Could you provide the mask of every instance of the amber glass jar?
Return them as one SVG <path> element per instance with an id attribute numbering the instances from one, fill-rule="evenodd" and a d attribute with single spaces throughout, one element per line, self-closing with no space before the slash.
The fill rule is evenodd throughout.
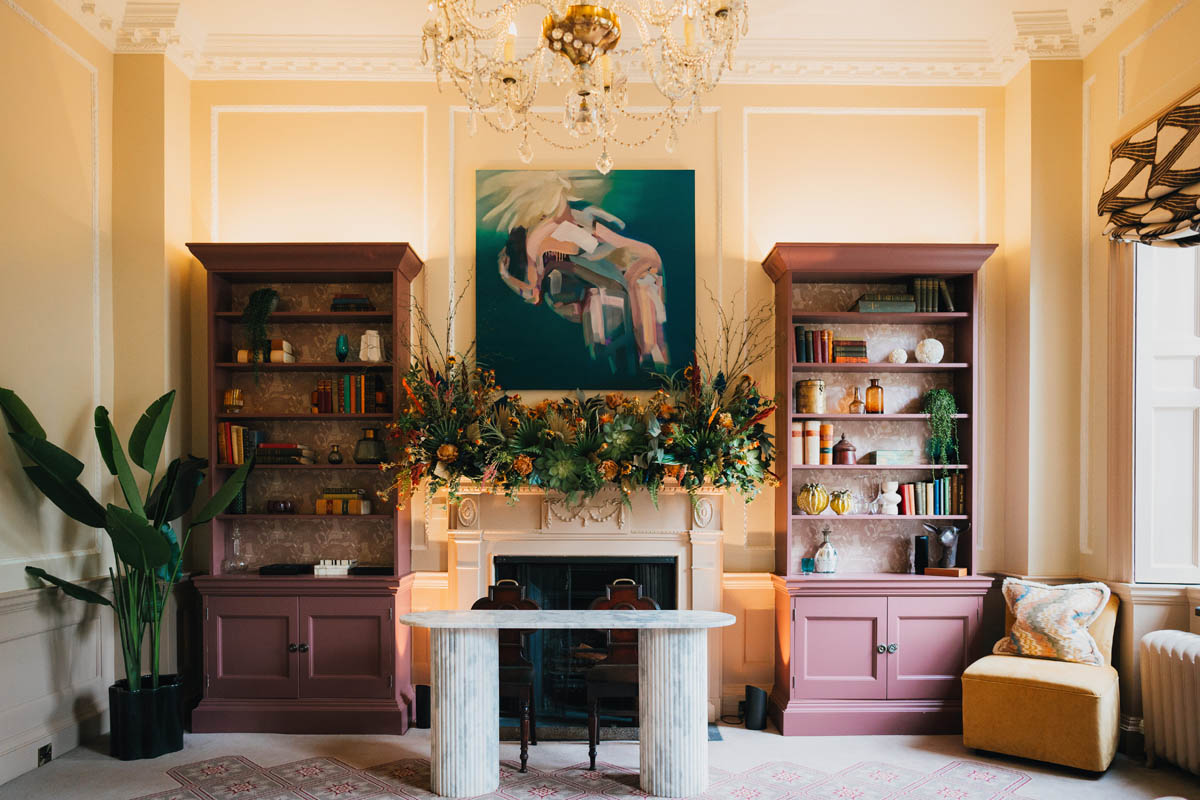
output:
<path id="1" fill-rule="evenodd" d="M 884 413 L 884 389 L 879 383 L 879 379 L 872 377 L 865 393 L 865 399 L 866 413 L 871 414 L 880 414 Z"/>

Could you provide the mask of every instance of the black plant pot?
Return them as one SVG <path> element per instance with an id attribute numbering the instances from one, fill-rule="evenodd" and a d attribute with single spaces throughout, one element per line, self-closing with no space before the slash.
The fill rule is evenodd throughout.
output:
<path id="1" fill-rule="evenodd" d="M 142 676 L 143 689 L 135 692 L 129 691 L 127 680 L 119 680 L 109 688 L 111 726 L 110 741 L 110 755 L 121 760 L 154 758 L 164 754 L 181 750 L 183 745 L 183 722 L 181 710 L 183 683 L 180 675 L 160 675 L 158 689 L 150 689 L 150 675 Z"/>

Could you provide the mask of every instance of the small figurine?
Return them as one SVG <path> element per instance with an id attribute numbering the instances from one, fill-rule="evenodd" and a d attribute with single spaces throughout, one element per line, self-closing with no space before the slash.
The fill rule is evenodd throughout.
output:
<path id="1" fill-rule="evenodd" d="M 936 558 L 936 567 L 951 568 L 956 566 L 957 554 L 957 546 L 960 535 L 969 528 L 969 524 L 961 530 L 957 527 L 952 525 L 946 525 L 939 527 L 926 522 L 922 525 L 933 535 L 930 541 L 931 549 L 938 554 Z M 935 560 L 932 552 L 929 560 Z M 937 546 L 933 547 L 935 541 Z"/>

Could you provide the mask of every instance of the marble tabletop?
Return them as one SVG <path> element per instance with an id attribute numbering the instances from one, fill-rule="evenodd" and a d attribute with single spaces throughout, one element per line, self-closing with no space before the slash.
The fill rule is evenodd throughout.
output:
<path id="1" fill-rule="evenodd" d="M 400 616 L 399 621 L 417 627 L 444 629 L 698 629 L 725 627 L 734 624 L 735 617 L 727 613 L 711 611 L 669 610 L 452 610 L 415 612 Z"/>

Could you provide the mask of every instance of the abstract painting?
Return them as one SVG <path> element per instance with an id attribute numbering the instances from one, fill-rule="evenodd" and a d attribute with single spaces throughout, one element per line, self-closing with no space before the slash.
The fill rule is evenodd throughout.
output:
<path id="1" fill-rule="evenodd" d="M 592 171 L 489 170 L 476 173 L 476 332 L 479 362 L 496 371 L 498 382 L 508 390 L 635 389 L 657 387 L 656 373 L 672 373 L 691 361 L 695 332 L 695 174 L 689 170 L 618 170 L 605 175 Z"/>

